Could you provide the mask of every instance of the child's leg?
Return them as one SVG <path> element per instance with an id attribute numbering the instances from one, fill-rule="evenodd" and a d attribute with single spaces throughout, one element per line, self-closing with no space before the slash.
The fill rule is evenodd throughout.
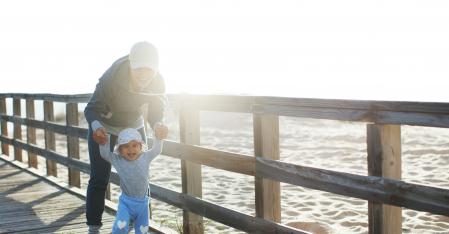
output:
<path id="1" fill-rule="evenodd" d="M 121 196 L 119 202 L 118 206 L 118 210 L 116 215 L 116 219 L 113 226 L 112 231 L 113 234 L 128 234 L 130 216 L 129 212 L 126 205 L 125 205 L 123 200 Z"/>
<path id="2" fill-rule="evenodd" d="M 149 202 L 147 199 L 145 202 L 141 203 L 140 207 L 137 209 L 135 209 L 140 211 L 137 214 L 134 226 L 135 228 L 135 233 L 138 234 L 145 234 L 148 232 L 149 220 L 149 211 L 148 213 L 149 206 Z"/>

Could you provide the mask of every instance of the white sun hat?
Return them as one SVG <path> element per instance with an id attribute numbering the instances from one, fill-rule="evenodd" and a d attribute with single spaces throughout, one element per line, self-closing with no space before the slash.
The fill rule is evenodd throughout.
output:
<path id="1" fill-rule="evenodd" d="M 152 44 L 148 42 L 144 41 L 140 42 L 138 42 L 133 45 L 130 51 L 129 56 L 130 66 L 132 69 L 145 68 L 149 68 L 156 72 L 158 71 L 158 53 L 156 47 Z"/>
<path id="2" fill-rule="evenodd" d="M 126 128 L 119 133 L 118 140 L 117 144 L 120 146 L 121 145 L 126 144 L 134 140 L 135 141 L 142 143 L 144 143 L 140 134 L 136 129 L 132 128 Z"/>

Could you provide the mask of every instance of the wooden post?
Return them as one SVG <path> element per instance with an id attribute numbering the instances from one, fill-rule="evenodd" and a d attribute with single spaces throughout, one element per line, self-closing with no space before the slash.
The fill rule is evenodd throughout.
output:
<path id="1" fill-rule="evenodd" d="M 54 109 L 53 102 L 51 101 L 44 101 L 44 121 L 54 121 Z M 55 151 L 55 133 L 47 129 L 45 129 L 45 149 Z M 57 167 L 56 162 L 47 159 L 46 161 L 47 171 L 47 175 L 52 175 L 56 177 L 57 177 Z"/>
<path id="2" fill-rule="evenodd" d="M 202 182 L 201 165 L 182 160 L 181 161 L 182 185 L 182 192 L 200 198 L 202 197 Z M 190 110 L 181 110 L 180 119 L 180 139 L 181 143 L 195 145 L 200 145 L 199 119 L 199 112 Z M 186 211 L 183 211 L 183 233 L 188 234 L 199 234 L 204 233 L 203 219 L 202 217 Z"/>
<path id="3" fill-rule="evenodd" d="M 276 160 L 280 159 L 279 140 L 279 116 L 273 115 L 253 114 L 254 147 L 255 156 Z M 256 216 L 258 217 L 277 222 L 281 222 L 281 205 L 280 186 L 280 182 L 262 178 L 255 176 L 255 188 Z"/>
<path id="4" fill-rule="evenodd" d="M 2 119 L 0 119 L 1 125 L 1 135 L 6 137 L 8 136 L 8 132 L 7 121 Z M 6 115 L 7 114 L 6 107 L 6 98 L 1 98 L 0 101 L 0 114 Z M 1 146 L 2 154 L 7 155 L 9 155 L 9 145 L 2 142 Z"/>
<path id="5" fill-rule="evenodd" d="M 401 132 L 400 125 L 387 125 L 367 124 L 367 139 L 368 161 L 368 175 L 373 176 L 378 176 L 400 180 L 401 178 Z M 370 201 L 368 203 L 369 227 L 369 234 L 391 234 L 402 233 L 402 211 L 401 207 L 392 206 Z"/>
<path id="6" fill-rule="evenodd" d="M 21 99 L 14 98 L 13 101 L 13 115 L 16 117 L 21 117 Z M 22 131 L 21 124 L 17 122 L 14 122 L 14 139 L 19 140 L 23 139 L 22 138 Z M 23 161 L 22 154 L 22 149 L 18 147 L 14 147 L 14 159 L 19 161 L 21 162 Z"/>
<path id="7" fill-rule="evenodd" d="M 76 103 L 67 103 L 66 106 L 66 125 L 69 126 L 76 126 L 79 124 L 78 117 L 78 104 Z M 80 158 L 79 153 L 79 139 L 80 138 L 67 135 L 67 145 L 68 157 L 71 158 L 78 159 Z M 80 172 L 75 170 L 71 168 L 69 168 L 69 185 L 71 186 L 75 186 L 79 188 L 80 188 Z"/>
<path id="8" fill-rule="evenodd" d="M 34 119 L 35 117 L 35 109 L 34 100 L 32 99 L 27 99 L 26 102 L 26 115 L 27 119 Z M 27 127 L 27 143 L 30 144 L 36 144 L 36 132 L 35 128 L 28 126 Z M 28 163 L 29 167 L 38 168 L 38 166 L 37 155 L 28 151 Z"/>

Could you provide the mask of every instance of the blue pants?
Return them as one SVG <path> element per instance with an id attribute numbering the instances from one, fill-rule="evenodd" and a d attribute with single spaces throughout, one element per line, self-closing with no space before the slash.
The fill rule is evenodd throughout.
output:
<path id="1" fill-rule="evenodd" d="M 88 149 L 91 168 L 90 171 L 90 177 L 87 190 L 86 199 L 86 213 L 87 225 L 102 225 L 102 215 L 104 210 L 105 200 L 105 195 L 109 180 L 110 175 L 111 167 L 110 163 L 104 160 L 101 156 L 99 150 L 99 145 L 94 141 L 92 137 L 93 133 L 91 128 L 89 125 L 88 138 Z M 112 152 L 118 136 L 111 135 L 111 141 L 110 143 Z M 146 138 L 144 128 L 138 129 L 144 140 Z"/>
<path id="2" fill-rule="evenodd" d="M 122 193 L 119 199 L 118 210 L 116 215 L 116 219 L 113 226 L 112 231 L 113 234 L 120 234 L 122 233 L 127 234 L 128 232 L 129 224 L 131 220 L 133 221 L 136 234 L 147 233 L 149 223 L 148 219 L 149 201 L 149 197 L 139 198 L 129 197 Z"/>

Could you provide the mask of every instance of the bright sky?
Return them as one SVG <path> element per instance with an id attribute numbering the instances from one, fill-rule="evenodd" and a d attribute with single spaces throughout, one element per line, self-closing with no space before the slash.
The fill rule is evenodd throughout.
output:
<path id="1" fill-rule="evenodd" d="M 158 47 L 160 56 L 160 70 L 166 81 L 169 93 L 208 93 L 358 99 L 427 101 L 449 101 L 449 1 L 441 0 L 388 0 L 382 1 L 352 0 L 315 0 L 311 1 L 291 0 L 214 0 L 112 1 L 13 0 L 0 2 L 0 92 L 60 93 L 64 94 L 93 92 L 98 79 L 114 60 L 128 52 L 133 43 L 144 40 L 151 42 Z"/>

